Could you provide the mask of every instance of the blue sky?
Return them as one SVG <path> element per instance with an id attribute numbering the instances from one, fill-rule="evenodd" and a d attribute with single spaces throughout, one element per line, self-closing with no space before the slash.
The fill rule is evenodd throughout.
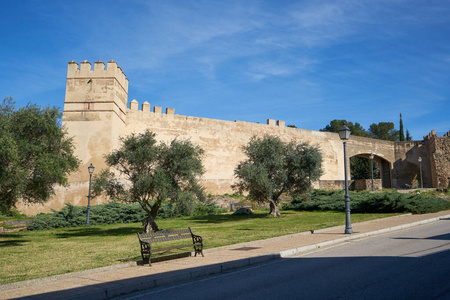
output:
<path id="1" fill-rule="evenodd" d="M 235 121 L 236 120 L 265 123 L 268 118 L 285 121 L 300 128 L 318 130 L 334 119 L 345 119 L 362 124 L 367 129 L 371 123 L 391 121 L 399 128 L 399 114 L 402 113 L 404 125 L 417 140 L 434 129 L 441 135 L 450 130 L 450 1 L 443 0 L 435 1 L 345 1 L 229 1 L 150 1 L 6 1 L 0 1 L 0 23 L 0 97 L 13 96 L 18 105 L 33 103 L 63 107 L 67 66 L 68 61 L 116 61 L 129 79 L 129 101 L 135 99 L 140 103 L 147 101 L 152 105 L 175 108 L 176 114 Z"/>

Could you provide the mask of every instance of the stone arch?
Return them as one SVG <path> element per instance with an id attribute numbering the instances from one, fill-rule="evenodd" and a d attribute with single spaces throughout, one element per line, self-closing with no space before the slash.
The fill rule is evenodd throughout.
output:
<path id="1" fill-rule="evenodd" d="M 382 156 L 374 153 L 374 163 L 377 163 L 380 167 L 380 175 L 382 182 L 382 187 L 385 188 L 392 188 L 392 176 L 391 172 L 392 168 L 392 163 L 390 162 Z M 370 152 L 368 153 L 359 153 L 349 156 L 349 161 L 351 157 L 362 157 L 370 160 L 370 156 L 371 154 Z"/>

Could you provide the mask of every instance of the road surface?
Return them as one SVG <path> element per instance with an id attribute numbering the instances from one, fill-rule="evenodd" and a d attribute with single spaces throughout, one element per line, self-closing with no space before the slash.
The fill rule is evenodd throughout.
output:
<path id="1" fill-rule="evenodd" d="M 281 259 L 268 263 L 215 276 L 200 279 L 172 286 L 146 291 L 120 298 L 133 300 L 144 299 L 281 299 L 406 299 L 450 299 L 450 219 L 444 219 L 434 223 L 379 236 L 355 240 L 330 248 L 323 249 L 305 254 Z"/>

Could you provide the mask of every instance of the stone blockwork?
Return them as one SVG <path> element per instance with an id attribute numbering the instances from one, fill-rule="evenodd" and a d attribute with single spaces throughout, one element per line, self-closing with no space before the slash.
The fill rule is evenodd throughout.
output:
<path id="1" fill-rule="evenodd" d="M 357 179 L 359 180 L 355 180 L 355 186 L 354 184 L 355 190 L 372 190 L 372 180 L 370 179 Z M 382 183 L 381 179 L 374 179 L 373 182 L 373 189 L 376 190 L 381 190 L 382 188 Z"/>
<path id="2" fill-rule="evenodd" d="M 429 149 L 425 141 L 405 141 L 403 142 L 395 142 L 395 148 L 396 158 L 392 173 L 394 180 L 394 187 L 401 188 L 405 188 L 409 185 L 414 184 L 420 184 L 420 170 L 419 157 L 422 158 L 422 174 L 424 187 L 432 187 L 431 172 Z"/>
<path id="3" fill-rule="evenodd" d="M 443 137 L 437 137 L 434 132 L 427 136 L 425 141 L 427 142 L 430 155 L 431 174 L 433 187 L 444 188 L 450 187 L 450 131 Z"/>
<path id="4" fill-rule="evenodd" d="M 95 173 L 106 167 L 104 156 L 120 146 L 120 138 L 133 133 L 142 133 L 147 129 L 156 133 L 156 138 L 160 141 L 168 142 L 174 139 L 189 139 L 205 150 L 203 162 L 206 171 L 201 181 L 207 192 L 214 195 L 234 192 L 231 187 L 235 180 L 234 170 L 238 163 L 246 158 L 241 149 L 253 135 L 260 136 L 266 134 L 277 135 L 284 141 L 307 142 L 314 145 L 318 145 L 323 156 L 323 173 L 320 182 L 315 183 L 315 188 L 336 189 L 343 189 L 344 172 L 343 144 L 337 133 L 323 132 L 287 127 L 282 120 L 268 119 L 266 124 L 253 123 L 240 121 L 229 121 L 178 115 L 173 108 L 152 107 L 148 101 L 139 102 L 133 98 L 127 109 L 128 97 L 128 80 L 116 62 L 110 61 L 106 65 L 100 61 L 95 63 L 93 68 L 86 60 L 79 65 L 72 61 L 68 65 L 66 94 L 63 116 L 63 124 L 67 129 L 69 135 L 73 137 L 76 149 L 75 153 L 82 162 L 78 171 L 72 173 L 69 178 L 70 188 L 58 187 L 56 196 L 44 205 L 22 206 L 18 209 L 29 215 L 61 208 L 69 202 L 75 205 L 87 205 L 88 179 L 87 167 L 92 163 L 96 168 Z M 353 156 L 369 158 L 370 154 L 374 154 L 374 160 L 381 168 L 383 187 L 401 187 L 410 182 L 417 173 L 417 157 L 424 157 L 423 167 L 426 186 L 431 187 L 436 182 L 448 183 L 448 137 L 440 139 L 431 138 L 425 142 L 419 141 L 398 143 L 367 138 L 351 136 L 347 143 L 347 160 Z M 98 204 L 105 200 L 98 196 L 91 203 Z"/>

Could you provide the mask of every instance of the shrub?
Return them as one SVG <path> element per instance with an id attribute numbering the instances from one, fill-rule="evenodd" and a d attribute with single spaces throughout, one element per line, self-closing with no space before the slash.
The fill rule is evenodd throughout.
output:
<path id="1" fill-rule="evenodd" d="M 408 212 L 417 214 L 420 213 L 430 213 L 450 209 L 450 201 L 435 196 L 416 194 L 412 195 L 408 194 L 403 194 L 393 191 L 388 192 L 372 193 L 365 191 L 359 192 L 350 192 L 351 206 L 352 211 L 358 213 L 389 213 Z M 332 191 L 314 190 L 310 197 L 298 198 L 294 199 L 283 207 L 284 209 L 303 210 L 311 211 L 314 210 L 325 210 L 344 211 L 344 191 Z"/>
<path id="2" fill-rule="evenodd" d="M 145 217 L 145 213 L 139 205 L 140 204 L 124 204 L 116 202 L 110 202 L 105 204 L 92 206 L 90 210 L 90 225 L 140 222 Z M 74 206 L 68 202 L 65 207 L 60 211 L 54 211 L 51 213 L 37 215 L 34 222 L 33 227 L 36 230 L 65 227 L 76 227 L 86 224 L 87 207 Z"/>
<path id="3" fill-rule="evenodd" d="M 138 203 L 132 204 L 127 204 L 116 202 L 111 202 L 104 204 L 91 206 L 90 213 L 90 225 L 122 223 L 131 223 L 140 222 L 148 216 Z M 76 227 L 86 225 L 87 207 L 75 206 L 68 203 L 61 211 L 52 210 L 54 212 L 46 214 L 42 213 L 35 216 L 34 223 L 27 228 L 37 230 L 66 227 Z M 214 203 L 208 204 L 198 203 L 184 200 L 178 203 L 168 202 L 164 202 L 161 207 L 158 217 L 164 219 L 185 216 L 215 214 L 225 211 Z"/>
<path id="4" fill-rule="evenodd" d="M 226 209 L 222 208 L 223 207 L 218 206 L 216 202 L 211 202 L 213 203 L 198 203 L 195 211 L 194 214 L 196 216 L 213 215 L 222 213 L 226 212 Z"/>

